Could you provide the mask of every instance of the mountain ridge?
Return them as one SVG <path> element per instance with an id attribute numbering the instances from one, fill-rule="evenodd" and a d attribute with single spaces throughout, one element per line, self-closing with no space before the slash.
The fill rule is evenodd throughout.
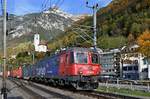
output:
<path id="1" fill-rule="evenodd" d="M 41 36 L 41 38 L 46 40 L 49 41 L 53 39 L 59 35 L 59 34 L 64 33 L 65 28 L 70 27 L 72 23 L 74 20 L 72 19 L 72 15 L 71 15 L 59 10 L 60 9 L 49 9 L 49 10 L 39 13 L 32 13 L 21 16 L 17 16 L 12 14 L 10 15 L 9 16 L 9 20 L 7 22 L 7 27 L 8 31 L 7 36 L 8 42 L 8 46 L 13 45 L 11 42 L 15 41 L 16 43 L 20 43 L 20 41 L 24 42 L 18 38 L 22 38 L 22 36 L 26 37 L 23 39 L 28 39 L 24 41 L 32 40 L 30 41 L 32 41 L 34 33 L 39 33 Z M 0 40 L 2 41 L 2 37 L 4 36 L 1 36 Z M 1 28 L 2 26 L 2 21 L 1 22 Z M 0 20 L 2 20 L 2 18 L 1 16 Z M 2 32 L 1 33 L 0 35 L 3 35 Z M 2 31 L 2 29 L 0 29 L 0 31 Z"/>
<path id="2" fill-rule="evenodd" d="M 150 0 L 114 0 L 107 6 L 97 11 L 97 47 L 99 47 L 103 49 L 112 48 L 118 48 L 128 44 L 129 43 L 128 38 L 130 34 L 133 36 L 135 42 L 138 36 L 142 34 L 142 32 L 143 32 L 148 29 L 150 30 Z M 93 32 L 92 28 L 93 24 L 93 17 L 87 17 L 83 20 L 80 20 L 74 23 L 71 28 L 67 30 L 68 34 L 69 35 L 62 37 L 62 42 L 67 41 L 69 42 L 64 45 L 62 46 L 70 46 L 75 44 L 76 42 L 82 45 L 86 43 L 89 45 L 93 46 L 93 40 L 86 37 L 83 34 L 81 30 L 87 31 L 85 32 L 89 35 L 91 36 L 89 37 L 93 37 Z M 74 29 L 76 29 L 76 28 L 80 29 L 80 31 L 78 31 L 78 36 L 75 32 Z M 57 45 L 54 40 L 53 44 L 48 45 L 51 47 L 54 47 L 51 45 Z M 80 39 L 78 40 L 76 40 L 77 36 L 79 38 L 80 35 Z M 83 26 L 86 27 L 92 27 L 90 28 L 83 28 Z M 54 49 L 59 47 L 57 46 Z"/>

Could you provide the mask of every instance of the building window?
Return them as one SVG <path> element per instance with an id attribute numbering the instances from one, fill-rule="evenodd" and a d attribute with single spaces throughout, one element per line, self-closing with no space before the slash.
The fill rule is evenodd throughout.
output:
<path id="1" fill-rule="evenodd" d="M 138 70 L 138 66 L 134 66 L 134 70 L 137 71 Z"/>
<path id="2" fill-rule="evenodd" d="M 131 75 L 127 75 L 127 78 L 130 79 L 131 77 Z"/>
<path id="3" fill-rule="evenodd" d="M 143 60 L 143 64 L 146 65 L 147 63 L 147 59 L 145 57 Z"/>
<path id="4" fill-rule="evenodd" d="M 127 71 L 127 67 L 123 67 L 123 71 Z"/>
<path id="5" fill-rule="evenodd" d="M 128 70 L 131 71 L 132 69 L 132 67 L 128 67 Z"/>
<path id="6" fill-rule="evenodd" d="M 144 68 L 143 70 L 142 68 L 142 72 L 148 72 L 148 68 Z"/>

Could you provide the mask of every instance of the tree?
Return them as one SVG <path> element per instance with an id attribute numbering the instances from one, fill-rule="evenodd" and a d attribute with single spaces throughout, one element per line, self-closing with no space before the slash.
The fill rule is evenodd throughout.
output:
<path id="1" fill-rule="evenodd" d="M 141 53 L 149 58 L 150 58 L 150 31 L 146 30 L 147 31 L 143 32 L 143 34 L 138 37 L 138 41 L 137 41 L 139 46 L 140 46 L 139 50 Z"/>
<path id="2" fill-rule="evenodd" d="M 36 52 L 36 56 L 38 60 L 40 60 L 44 58 L 46 54 L 45 52 Z"/>
<path id="3" fill-rule="evenodd" d="M 146 30 L 147 31 L 143 32 L 143 34 L 138 37 L 138 41 L 137 41 L 140 47 L 139 50 L 142 54 L 146 56 L 147 60 L 148 76 L 148 79 L 150 79 L 150 31 Z"/>
<path id="4" fill-rule="evenodd" d="M 133 23 L 131 27 L 131 31 L 129 32 L 134 33 L 135 36 L 139 36 L 138 35 L 141 31 L 141 24 L 137 23 Z"/>

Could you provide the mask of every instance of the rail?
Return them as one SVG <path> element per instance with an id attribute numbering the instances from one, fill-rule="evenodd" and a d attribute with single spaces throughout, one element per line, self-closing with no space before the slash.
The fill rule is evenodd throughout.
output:
<path id="1" fill-rule="evenodd" d="M 16 79 L 14 80 L 14 79 L 11 79 L 11 81 L 19 87 L 29 95 L 31 96 L 31 99 L 47 99 L 44 97 L 35 92 L 25 86 L 23 83 L 18 80 L 17 80 Z M 10 79 L 9 79 L 10 80 Z"/>

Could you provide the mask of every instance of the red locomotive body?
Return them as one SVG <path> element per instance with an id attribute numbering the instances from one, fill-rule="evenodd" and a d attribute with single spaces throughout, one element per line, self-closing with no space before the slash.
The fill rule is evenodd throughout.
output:
<path id="1" fill-rule="evenodd" d="M 19 67 L 11 71 L 10 75 L 13 77 L 18 78 L 22 78 L 22 66 L 19 66 Z"/>
<path id="2" fill-rule="evenodd" d="M 98 54 L 97 52 L 90 49 L 84 48 L 73 48 L 68 50 L 67 50 L 60 55 L 60 62 L 59 75 L 62 77 L 64 77 L 68 79 L 68 83 L 72 84 L 75 88 L 88 89 L 94 89 L 98 87 L 98 76 L 100 75 L 101 67 L 99 64 L 99 59 Z M 64 80 L 67 81 L 66 79 Z"/>
<path id="3" fill-rule="evenodd" d="M 88 52 L 82 52 L 74 51 L 70 52 L 71 51 L 64 53 L 60 56 L 60 70 L 59 68 L 60 75 L 74 76 L 78 75 L 87 76 L 93 75 L 92 76 L 100 75 L 99 74 L 101 70 L 101 68 L 98 62 L 98 55 L 96 53 Z"/>

